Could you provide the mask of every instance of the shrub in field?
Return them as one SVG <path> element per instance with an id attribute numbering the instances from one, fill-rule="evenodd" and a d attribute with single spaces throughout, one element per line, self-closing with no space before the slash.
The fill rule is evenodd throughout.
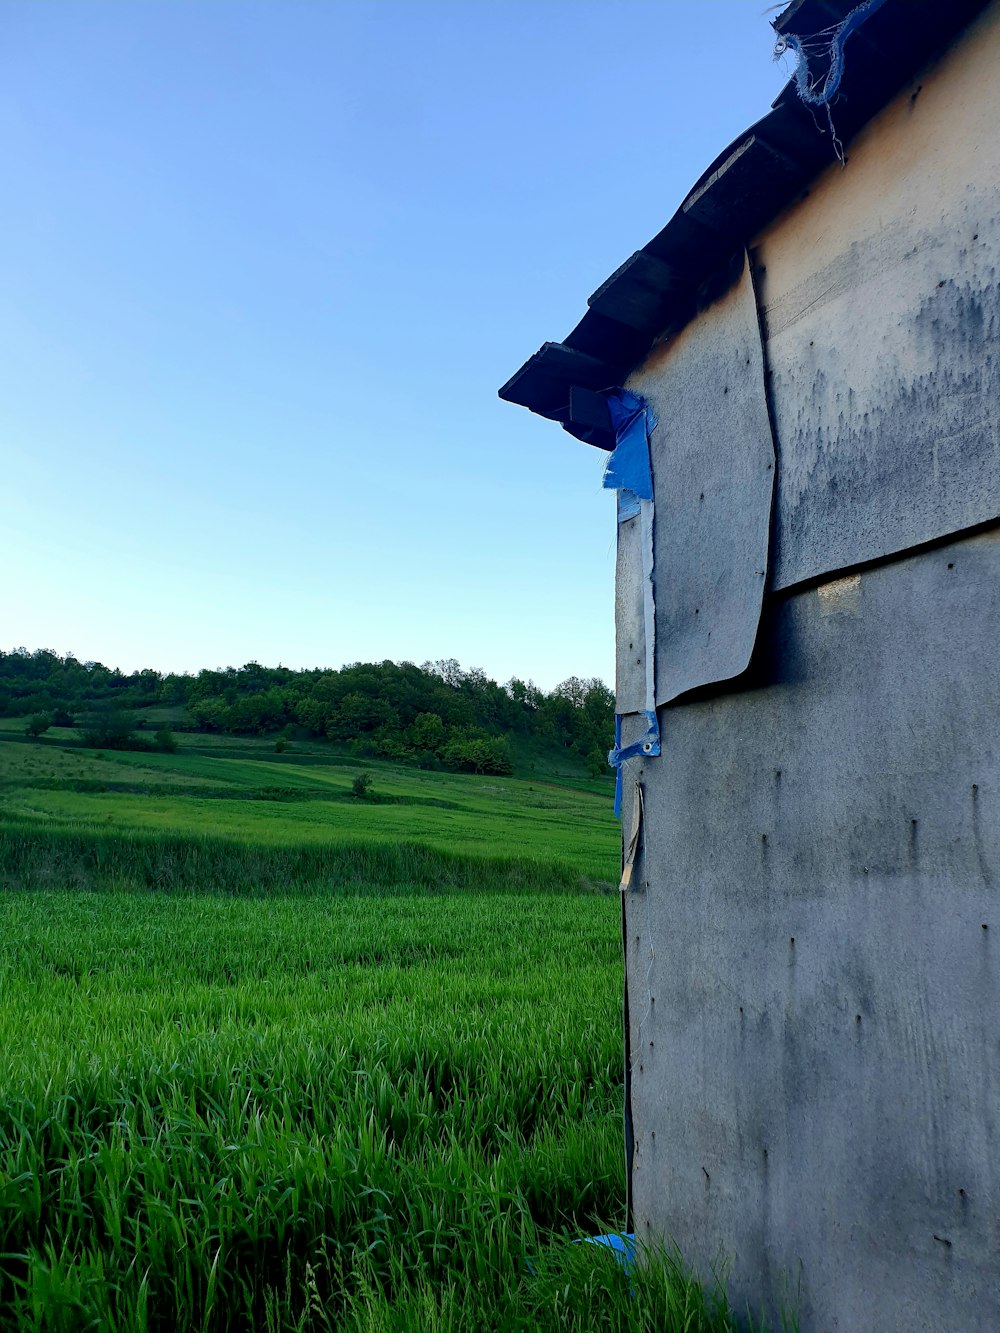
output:
<path id="1" fill-rule="evenodd" d="M 113 704 L 93 710 L 84 721 L 82 732 L 82 743 L 90 748 L 113 749 L 126 749 L 136 742 L 135 732 L 137 723 L 136 716 Z"/>
<path id="2" fill-rule="evenodd" d="M 171 728 L 167 725 L 163 725 L 156 731 L 154 741 L 156 749 L 162 752 L 169 753 L 174 753 L 177 749 L 177 743 Z"/>
<path id="3" fill-rule="evenodd" d="M 371 774 L 367 772 L 360 772 L 354 779 L 352 783 L 351 790 L 353 796 L 359 799 L 369 799 L 374 795 L 373 786 L 373 779 Z"/>
<path id="4" fill-rule="evenodd" d="M 503 737 L 487 737 L 461 736 L 447 743 L 443 750 L 442 757 L 445 766 L 459 771 L 502 776 L 510 775 L 513 771 L 508 744 Z"/>
<path id="5" fill-rule="evenodd" d="M 30 718 L 26 726 L 25 731 L 29 737 L 38 738 L 52 726 L 52 720 L 49 714 L 36 714 Z"/>

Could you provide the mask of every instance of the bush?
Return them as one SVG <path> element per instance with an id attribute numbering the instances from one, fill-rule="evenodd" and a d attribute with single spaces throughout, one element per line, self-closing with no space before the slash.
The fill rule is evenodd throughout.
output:
<path id="1" fill-rule="evenodd" d="M 89 748 L 97 748 L 118 750 L 136 748 L 142 749 L 149 748 L 147 744 L 140 743 L 135 736 L 136 718 L 112 703 L 101 708 L 95 709 L 84 722 L 82 738 L 82 743 Z"/>
<path id="2" fill-rule="evenodd" d="M 177 749 L 177 742 L 169 725 L 163 725 L 156 731 L 154 743 L 157 750 L 168 753 L 174 753 Z"/>
<path id="3" fill-rule="evenodd" d="M 479 737 L 459 735 L 445 746 L 442 756 L 445 766 L 464 772 L 469 772 L 485 775 L 510 775 L 513 769 L 506 740 L 501 737 Z"/>
<path id="4" fill-rule="evenodd" d="M 40 737 L 43 733 L 49 729 L 52 724 L 51 717 L 47 714 L 36 714 L 30 718 L 25 729 L 27 735 L 36 738 Z"/>
<path id="5" fill-rule="evenodd" d="M 373 788 L 373 779 L 371 774 L 367 772 L 361 772 L 353 779 L 351 790 L 353 796 L 359 799 L 369 799 L 374 795 Z"/>

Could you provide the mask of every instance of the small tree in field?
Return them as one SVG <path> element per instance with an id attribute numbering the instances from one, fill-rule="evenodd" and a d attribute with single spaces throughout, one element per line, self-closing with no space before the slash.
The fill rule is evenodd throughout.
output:
<path id="1" fill-rule="evenodd" d="M 85 720 L 82 731 L 82 743 L 89 748 L 114 749 L 128 749 L 133 742 L 137 719 L 112 703 L 96 709 Z"/>
<path id="2" fill-rule="evenodd" d="M 37 714 L 30 718 L 25 729 L 26 733 L 29 737 L 38 738 L 52 726 L 50 715 L 46 714 Z"/>
<path id="3" fill-rule="evenodd" d="M 361 772 L 353 779 L 351 791 L 353 796 L 359 799 L 369 799 L 373 794 L 373 779 L 371 774 L 367 772 Z"/>

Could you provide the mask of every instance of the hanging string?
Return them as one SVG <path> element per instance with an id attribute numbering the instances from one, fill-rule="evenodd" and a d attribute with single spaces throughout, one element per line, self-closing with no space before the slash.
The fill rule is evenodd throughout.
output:
<path id="1" fill-rule="evenodd" d="M 779 36 L 774 49 L 776 59 L 790 49 L 798 58 L 794 78 L 799 96 L 807 105 L 827 107 L 839 89 L 843 74 L 845 61 L 844 50 L 847 40 L 864 22 L 884 4 L 886 0 L 866 0 L 857 6 L 839 23 L 807 37 L 790 33 Z M 818 64 L 826 66 L 826 74 L 813 74 L 812 69 Z"/>

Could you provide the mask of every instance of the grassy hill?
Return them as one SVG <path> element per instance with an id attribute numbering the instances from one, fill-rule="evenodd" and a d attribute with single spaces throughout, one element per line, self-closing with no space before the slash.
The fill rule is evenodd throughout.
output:
<path id="1" fill-rule="evenodd" d="M 126 882 L 148 887 L 206 887 L 216 891 L 393 886 L 572 889 L 617 879 L 617 830 L 610 807 L 611 784 L 571 771 L 557 782 L 551 761 L 533 778 L 430 772 L 400 764 L 351 758 L 323 742 L 303 741 L 278 754 L 272 741 L 217 735 L 182 735 L 176 754 L 82 749 L 72 728 L 53 728 L 38 740 L 27 739 L 21 719 L 0 720 L 0 874 L 9 883 L 50 883 L 61 875 L 76 884 Z M 352 783 L 362 770 L 373 778 L 368 799 L 352 796 Z"/>

